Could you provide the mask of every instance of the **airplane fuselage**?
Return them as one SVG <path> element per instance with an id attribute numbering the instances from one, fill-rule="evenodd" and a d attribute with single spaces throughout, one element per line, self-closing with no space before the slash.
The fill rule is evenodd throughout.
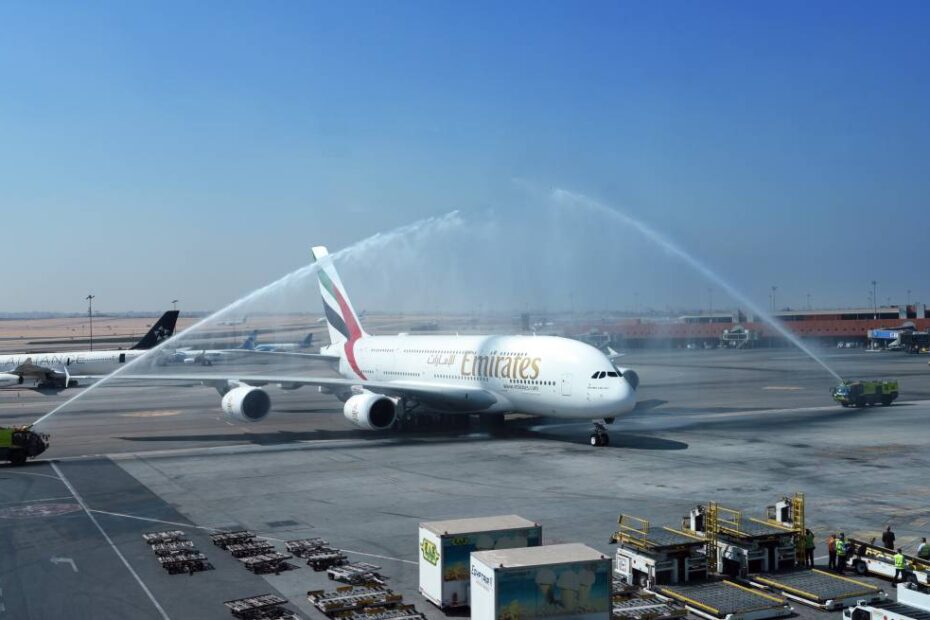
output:
<path id="1" fill-rule="evenodd" d="M 100 351 L 61 352 L 51 353 L 0 355 L 0 373 L 11 371 L 28 362 L 35 366 L 39 366 L 67 372 L 72 375 L 81 375 L 90 374 L 97 375 L 110 373 L 136 358 L 144 354 L 145 350 L 106 350 Z"/>
<path id="2" fill-rule="evenodd" d="M 396 336 L 365 336 L 352 343 L 350 357 L 346 344 L 324 346 L 326 354 L 340 355 L 339 373 L 347 378 L 384 382 L 398 381 L 436 385 L 480 387 L 495 396 L 496 402 L 482 412 L 517 412 L 565 418 L 591 419 L 610 418 L 631 412 L 636 403 L 635 389 L 618 374 L 608 358 L 594 347 L 578 341 L 551 336 L 419 336 L 400 335 Z"/>

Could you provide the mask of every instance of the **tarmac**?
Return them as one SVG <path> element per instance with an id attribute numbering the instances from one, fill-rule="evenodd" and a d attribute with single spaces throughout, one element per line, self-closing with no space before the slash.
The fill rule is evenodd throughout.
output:
<path id="1" fill-rule="evenodd" d="M 608 539 L 621 512 L 676 525 L 692 506 L 713 500 L 761 518 L 767 505 L 796 490 L 806 493 L 808 524 L 816 531 L 819 557 L 830 530 L 867 538 L 891 524 L 906 547 L 930 531 L 930 487 L 926 475 L 930 461 L 930 370 L 925 356 L 845 350 L 825 352 L 827 362 L 844 376 L 898 377 L 903 397 L 892 406 L 849 410 L 833 405 L 828 391 L 835 380 L 794 350 L 777 349 L 749 351 L 629 351 L 622 363 L 640 373 L 639 408 L 612 425 L 610 447 L 589 447 L 590 425 L 517 417 L 498 427 L 475 422 L 465 429 L 397 434 L 360 431 L 343 419 L 339 402 L 309 389 L 287 392 L 269 387 L 275 407 L 267 421 L 250 425 L 223 419 L 216 391 L 204 387 L 100 387 L 52 419 L 52 445 L 41 460 L 20 468 L 0 467 L 0 618 L 231 618 L 222 601 L 268 592 L 281 593 L 304 618 L 324 618 L 306 602 L 306 591 L 334 586 L 324 575 L 305 566 L 268 577 L 253 576 L 208 539 L 218 529 L 247 528 L 271 539 L 283 551 L 283 540 L 320 535 L 352 557 L 382 566 L 390 586 L 432 618 L 446 617 L 417 593 L 417 525 L 419 521 L 513 513 L 542 523 L 544 543 L 583 542 L 611 555 Z M 182 528 L 214 565 L 214 570 L 172 577 L 162 570 L 140 535 L 145 531 Z M 0 424 L 28 423 L 75 393 L 44 397 L 22 389 L 0 391 Z M 803 618 L 825 614 L 794 605 Z"/>

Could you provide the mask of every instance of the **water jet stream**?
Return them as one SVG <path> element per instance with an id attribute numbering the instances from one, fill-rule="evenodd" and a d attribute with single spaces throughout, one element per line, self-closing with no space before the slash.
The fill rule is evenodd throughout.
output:
<path id="1" fill-rule="evenodd" d="M 583 195 L 562 189 L 554 189 L 551 195 L 555 202 L 563 206 L 580 206 L 590 211 L 612 219 L 632 228 L 652 242 L 684 262 L 698 273 L 723 289 L 734 299 L 746 307 L 756 316 L 817 363 L 840 383 L 844 380 L 795 335 L 773 316 L 769 314 L 711 269 L 657 230 L 628 214 L 610 207 Z"/>
<path id="2" fill-rule="evenodd" d="M 144 360 L 149 360 L 161 350 L 172 345 L 200 328 L 234 313 L 245 305 L 261 297 L 299 283 L 316 274 L 318 268 L 316 262 L 297 269 L 269 284 L 253 291 L 199 321 L 149 350 L 85 389 L 80 391 L 36 420 L 32 426 L 39 425 L 57 413 L 102 385 L 124 373 Z M 334 261 L 359 259 L 372 252 L 379 252 L 391 244 L 411 237 L 415 239 L 440 234 L 460 227 L 464 224 L 457 210 L 442 215 L 423 219 L 408 225 L 402 226 L 385 233 L 378 233 L 331 254 Z"/>

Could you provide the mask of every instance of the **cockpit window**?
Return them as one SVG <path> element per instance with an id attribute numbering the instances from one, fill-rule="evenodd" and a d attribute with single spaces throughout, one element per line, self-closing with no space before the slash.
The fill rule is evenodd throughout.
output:
<path id="1" fill-rule="evenodd" d="M 608 371 L 607 374 L 608 377 L 619 377 L 620 375 L 616 372 L 612 371 Z"/>
<path id="2" fill-rule="evenodd" d="M 598 378 L 599 379 L 606 377 L 606 372 L 604 371 L 600 371 Z"/>
<path id="3" fill-rule="evenodd" d="M 595 371 L 591 377 L 591 379 L 596 379 L 598 378 L 599 372 L 597 371 Z"/>

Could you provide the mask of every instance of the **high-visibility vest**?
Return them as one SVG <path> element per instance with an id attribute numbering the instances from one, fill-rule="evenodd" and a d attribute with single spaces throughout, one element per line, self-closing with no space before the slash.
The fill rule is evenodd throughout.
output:
<path id="1" fill-rule="evenodd" d="M 894 561 L 896 569 L 904 569 L 906 566 L 905 555 L 899 553 L 894 556 Z"/>
<path id="2" fill-rule="evenodd" d="M 846 542 L 842 539 L 837 539 L 835 542 L 835 546 L 836 554 L 842 556 L 846 555 Z"/>
<path id="3" fill-rule="evenodd" d="M 918 556 L 922 559 L 930 559 L 930 544 L 926 543 L 921 543 L 918 549 Z"/>

